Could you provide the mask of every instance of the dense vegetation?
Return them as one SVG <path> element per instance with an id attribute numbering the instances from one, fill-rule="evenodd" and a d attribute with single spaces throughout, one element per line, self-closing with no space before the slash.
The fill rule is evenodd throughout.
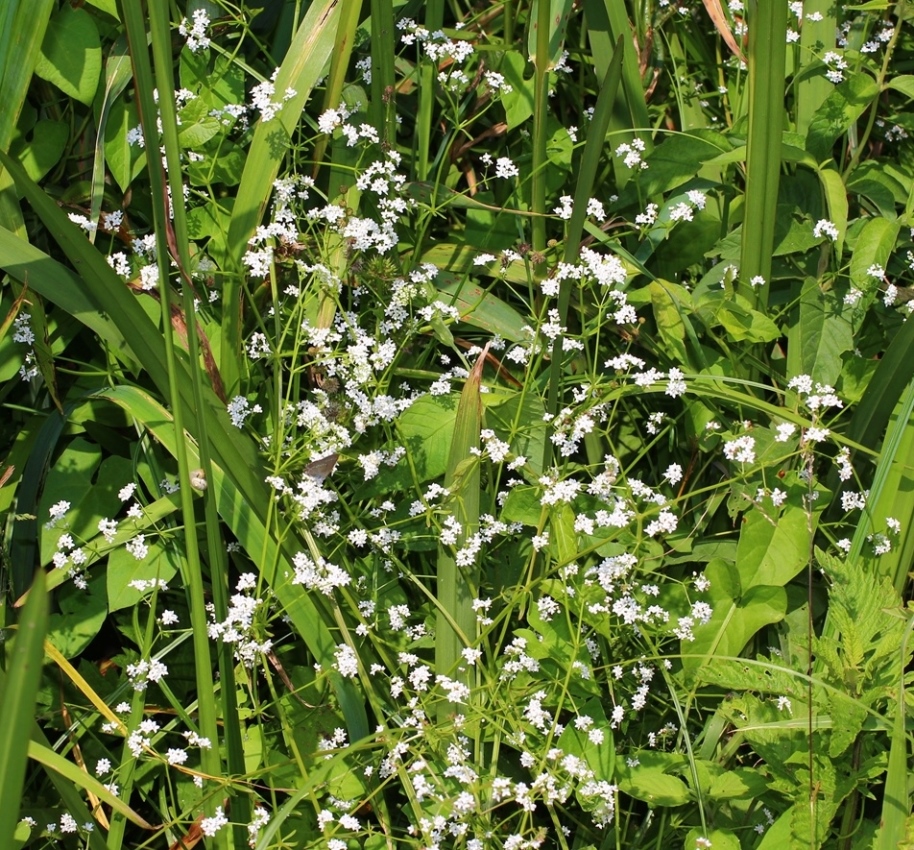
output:
<path id="1" fill-rule="evenodd" d="M 910 584 L 914 539 L 914 187 L 914 45 L 911 1 L 595 0 L 488 4 L 346 0 L 219 2 L 9 0 L 0 6 L 0 389 L 5 642 L 0 647 L 0 848 L 143 848 L 507 848 L 877 848 L 911 847 Z"/>

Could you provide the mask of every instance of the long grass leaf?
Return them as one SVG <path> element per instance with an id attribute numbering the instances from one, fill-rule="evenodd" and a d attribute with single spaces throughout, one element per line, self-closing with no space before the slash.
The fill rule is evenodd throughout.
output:
<path id="1" fill-rule="evenodd" d="M 0 33 L 0 151 L 7 152 L 15 131 L 50 18 L 55 6 L 54 0 L 10 0 L 0 5 L 0 14 L 3 18 Z M 25 234 L 21 210 L 16 197 L 11 176 L 0 166 L 0 225 L 21 235 Z"/>
<path id="2" fill-rule="evenodd" d="M 122 5 L 144 135 L 148 139 L 156 138 L 160 126 L 164 143 L 167 169 L 176 199 L 181 197 L 182 187 L 174 100 L 169 96 L 155 97 L 155 91 L 166 93 L 174 91 L 168 8 L 158 0 L 151 0 L 148 7 L 156 72 L 154 77 L 147 44 L 146 16 L 138 0 L 124 0 Z M 176 457 L 181 481 L 189 481 L 190 471 L 185 433 L 186 410 L 196 410 L 197 404 L 189 404 L 178 390 L 178 383 L 189 375 L 192 388 L 198 379 L 196 358 L 189 356 L 186 369 L 178 365 L 171 311 L 172 286 L 168 277 L 172 260 L 187 270 L 189 263 L 186 241 L 186 221 L 182 251 L 178 224 L 184 221 L 183 204 L 169 202 L 160 158 L 148 160 L 160 284 L 158 290 L 162 305 L 164 349 L 175 432 Z M 219 740 L 210 642 L 207 630 L 208 618 L 197 533 L 193 489 L 187 485 L 179 490 L 183 523 L 183 547 L 178 547 L 183 584 L 186 590 L 194 651 L 194 670 L 198 699 L 198 720 L 202 734 L 213 741 Z M 222 775 L 221 748 L 211 747 L 201 752 L 201 767 L 209 775 Z M 228 836 L 220 833 L 215 842 L 216 846 L 227 847 Z M 217 805 L 214 798 L 205 803 L 207 814 L 212 815 Z M 205 425 L 199 419 L 195 430 L 198 440 L 205 431 Z M 196 335 L 192 330 L 186 335 L 193 354 Z M 192 311 L 185 320 L 192 324 L 196 320 Z"/>
<path id="3" fill-rule="evenodd" d="M 784 95 L 787 23 L 787 0 L 749 0 L 749 86 L 750 92 L 745 209 L 741 250 L 740 277 L 744 292 L 757 307 L 763 310 L 767 302 L 767 286 L 751 286 L 749 281 L 758 276 L 770 282 L 780 170 L 781 135 L 784 112 Z"/>
<path id="4" fill-rule="evenodd" d="M 906 727 L 906 671 L 907 647 L 914 625 L 914 618 L 909 618 L 902 642 L 898 675 L 898 691 L 895 697 L 895 716 L 892 730 L 885 787 L 883 797 L 880 829 L 873 845 L 874 850 L 891 850 L 908 845 L 905 841 L 907 821 L 911 814 L 910 796 L 908 791 L 910 775 L 908 768 L 908 739 Z"/>
<path id="5" fill-rule="evenodd" d="M 0 811 L 0 847 L 10 847 L 13 843 L 13 834 L 20 816 L 19 811 L 27 765 L 29 741 L 25 731 L 33 720 L 36 699 L 42 676 L 43 645 L 49 617 L 48 596 L 43 572 L 35 576 L 31 597 L 20 618 L 14 647 L 8 657 L 5 685 L 0 702 L 0 797 L 3 801 Z"/>
<path id="6" fill-rule="evenodd" d="M 608 126 L 615 144 L 629 143 L 637 136 L 644 144 L 644 154 L 648 155 L 653 148 L 651 136 L 648 131 L 651 126 L 634 42 L 631 34 L 633 29 L 625 4 L 607 0 L 585 0 L 583 4 L 590 50 L 598 79 L 605 80 L 614 55 L 614 46 L 621 38 L 623 51 L 622 64 L 622 87 L 616 96 Z M 616 191 L 624 187 L 633 173 L 620 158 L 612 157 L 611 161 L 616 181 Z"/>
<path id="7" fill-rule="evenodd" d="M 478 529 L 480 501 L 480 460 L 471 453 L 479 446 L 482 414 L 481 377 L 488 345 L 470 372 L 460 397 L 445 475 L 445 487 L 449 490 L 454 516 L 461 528 L 454 547 L 459 551 Z M 472 607 L 473 596 L 477 583 L 475 572 L 470 566 L 459 567 L 450 548 L 440 545 L 437 564 L 437 597 L 439 609 L 436 624 L 435 660 L 438 673 L 453 676 L 461 658 L 461 650 L 475 640 L 475 613 Z M 443 704 L 440 711 L 444 716 L 453 709 Z M 468 680 L 468 673 L 464 673 L 464 681 Z"/>
<path id="8" fill-rule="evenodd" d="M 354 46 L 362 3 L 358 0 L 341 0 L 340 20 L 334 42 L 326 84 L 323 106 L 323 111 L 337 108 L 340 103 L 346 75 Z M 315 174 L 324 158 L 329 138 L 325 134 L 316 143 L 314 152 Z M 329 197 L 334 197 L 333 192 Z"/>
<path id="9" fill-rule="evenodd" d="M 30 758 L 89 793 L 93 794 L 132 823 L 146 830 L 152 830 L 153 826 L 114 794 L 104 785 L 72 762 L 57 753 L 49 747 L 33 738 L 28 743 L 28 754 Z"/>
<path id="10" fill-rule="evenodd" d="M 621 80 L 623 53 L 621 35 L 616 43 L 611 60 L 601 86 L 583 153 L 575 189 L 572 215 L 567 228 L 564 255 L 565 262 L 574 263 L 578 260 L 579 246 L 586 218 L 588 200 L 594 195 L 596 178 L 603 153 L 613 106 Z M 559 386 L 565 360 L 560 336 L 553 343 L 547 404 L 547 411 L 554 415 L 558 412 Z M 561 286 L 558 306 L 561 325 L 566 324 L 571 292 L 571 281 L 564 281 Z M 551 451 L 551 445 L 547 443 L 546 452 Z M 548 458 L 544 458 L 544 466 L 548 464 Z"/>
<path id="11" fill-rule="evenodd" d="M 242 271 L 242 257 L 256 228 L 260 224 L 271 194 L 273 183 L 289 148 L 307 99 L 322 74 L 333 47 L 340 11 L 338 0 L 319 0 L 310 6 L 280 67 L 275 82 L 276 95 L 281 98 L 288 89 L 296 94 L 284 102 L 278 114 L 271 120 L 258 122 L 246 159 L 229 226 L 228 240 L 231 267 L 225 281 L 223 293 L 224 311 L 220 368 L 227 392 L 230 396 L 237 392 L 241 373 L 242 343 L 242 312 L 240 280 L 236 276 Z"/>
<path id="12" fill-rule="evenodd" d="M 799 56 L 807 61 L 800 67 L 795 84 L 796 98 L 796 130 L 800 135 L 805 136 L 815 115 L 833 89 L 833 84 L 821 71 L 817 73 L 804 73 L 807 68 L 817 62 L 819 57 L 834 49 L 837 29 L 833 15 L 833 0 L 804 0 L 802 25 L 800 29 Z"/>

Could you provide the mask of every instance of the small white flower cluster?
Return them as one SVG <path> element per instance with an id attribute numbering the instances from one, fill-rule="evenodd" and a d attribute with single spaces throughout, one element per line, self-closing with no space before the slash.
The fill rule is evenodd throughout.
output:
<path id="1" fill-rule="evenodd" d="M 258 404 L 251 405 L 243 396 L 236 396 L 228 403 L 227 410 L 233 425 L 237 428 L 242 428 L 247 418 L 253 414 L 262 412 L 262 407 Z"/>
<path id="2" fill-rule="evenodd" d="M 648 164 L 642 159 L 642 155 L 646 148 L 645 142 L 639 138 L 635 138 L 629 143 L 621 143 L 615 150 L 615 157 L 623 159 L 625 166 L 630 169 L 638 168 L 643 170 L 648 168 Z"/>
<path id="3" fill-rule="evenodd" d="M 215 607 L 211 603 L 207 607 L 210 619 L 207 628 L 209 637 L 213 640 L 233 645 L 235 658 L 250 668 L 261 654 L 268 652 L 272 649 L 272 642 L 269 638 L 259 642 L 256 637 L 257 627 L 255 620 L 258 611 L 264 600 L 255 597 L 246 592 L 256 588 L 257 580 L 253 573 L 245 573 L 240 576 L 236 586 L 236 593 L 231 596 L 225 619 L 220 622 L 215 619 Z"/>
<path id="4" fill-rule="evenodd" d="M 251 109 L 259 111 L 261 121 L 265 123 L 271 121 L 279 112 L 287 101 L 295 97 L 297 93 L 293 88 L 287 88 L 279 100 L 273 100 L 275 93 L 275 85 L 280 69 L 276 68 L 270 78 L 260 83 L 251 90 Z"/>
<path id="5" fill-rule="evenodd" d="M 788 388 L 796 391 L 799 395 L 804 396 L 803 403 L 809 411 L 816 413 L 828 408 L 843 408 L 843 403 L 837 395 L 833 387 L 812 381 L 811 376 L 805 374 L 792 377 L 788 384 Z"/>
<path id="6" fill-rule="evenodd" d="M 316 562 L 307 554 L 300 552 L 293 557 L 294 573 L 292 584 L 302 585 L 311 590 L 316 590 L 330 597 L 336 588 L 348 586 L 351 581 L 350 575 L 339 567 L 321 558 Z"/>
<path id="7" fill-rule="evenodd" d="M 168 673 L 167 665 L 156 659 L 149 660 L 141 660 L 133 664 L 129 664 L 126 669 L 127 676 L 136 691 L 144 691 L 150 682 L 157 682 L 164 678 Z"/>
<path id="8" fill-rule="evenodd" d="M 814 238 L 819 238 L 825 236 L 834 242 L 839 238 L 839 233 L 835 224 L 828 220 L 824 219 L 820 219 L 815 225 L 813 231 Z"/>
<path id="9" fill-rule="evenodd" d="M 848 70 L 848 64 L 844 57 L 834 51 L 828 51 L 823 55 L 822 61 L 828 67 L 825 76 L 832 82 L 836 84 L 843 82 L 845 78 L 844 72 Z"/>
<path id="10" fill-rule="evenodd" d="M 20 377 L 25 381 L 30 381 L 38 377 L 39 371 L 33 346 L 35 341 L 35 336 L 30 325 L 31 317 L 29 313 L 22 312 L 15 319 L 13 325 L 13 342 L 28 345 L 29 349 L 24 358 L 19 370 Z"/>
<path id="11" fill-rule="evenodd" d="M 179 33 L 185 37 L 188 49 L 195 53 L 209 48 L 211 41 L 207 33 L 210 24 L 210 20 L 204 8 L 196 8 L 193 13 L 193 24 L 189 26 L 188 18 L 183 18 L 179 28 Z"/>

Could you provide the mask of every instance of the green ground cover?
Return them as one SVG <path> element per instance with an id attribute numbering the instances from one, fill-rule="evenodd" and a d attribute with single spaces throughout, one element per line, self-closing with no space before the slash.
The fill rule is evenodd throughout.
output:
<path id="1" fill-rule="evenodd" d="M 532 2 L 277 0 L 269 3 L 12 0 L 0 5 L 0 494 L 4 637 L 0 668 L 0 848 L 416 850 L 914 848 L 910 781 L 911 570 L 914 548 L 914 150 L 914 4 L 825 0 L 539 0 Z"/>

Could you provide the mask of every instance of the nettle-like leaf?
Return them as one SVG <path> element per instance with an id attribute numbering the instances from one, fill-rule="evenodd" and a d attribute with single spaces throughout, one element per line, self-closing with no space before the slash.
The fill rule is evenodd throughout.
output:
<path id="1" fill-rule="evenodd" d="M 867 707 L 873 707 L 880 699 L 888 696 L 896 684 L 899 664 L 906 664 L 910 658 L 910 650 L 903 659 L 899 652 L 905 629 L 905 620 L 891 613 L 901 608 L 901 600 L 888 579 L 865 571 L 862 560 L 844 561 L 817 549 L 816 558 L 825 573 L 832 581 L 829 596 L 834 637 L 823 637 L 816 640 L 814 646 L 817 653 L 823 658 L 836 682 L 852 698 L 868 697 Z"/>

